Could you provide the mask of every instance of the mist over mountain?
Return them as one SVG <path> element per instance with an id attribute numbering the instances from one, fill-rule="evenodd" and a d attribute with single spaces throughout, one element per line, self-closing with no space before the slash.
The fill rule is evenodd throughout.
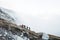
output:
<path id="1" fill-rule="evenodd" d="M 9 24 L 15 23 L 16 25 L 16 21 L 15 17 L 14 17 L 9 13 L 13 13 L 13 12 L 7 9 L 1 8 L 0 9 L 0 40 L 26 40 L 28 38 L 26 37 L 24 38 L 20 36 L 21 34 L 22 33 L 24 32 L 19 33 L 19 32 L 14 31 L 14 32 L 8 30 L 10 29 L 7 30 L 8 26 L 9 27 L 8 24 L 11 23 Z M 4 23 L 3 24 L 3 22 L 4 22 Z M 1 26 L 1 24 L 2 24 L 2 25 Z M 5 26 L 5 24 L 6 24 L 6 25 Z M 19 34 L 19 37 L 18 35 Z M 6 28 L 6 27 L 7 27 L 7 28 Z"/>

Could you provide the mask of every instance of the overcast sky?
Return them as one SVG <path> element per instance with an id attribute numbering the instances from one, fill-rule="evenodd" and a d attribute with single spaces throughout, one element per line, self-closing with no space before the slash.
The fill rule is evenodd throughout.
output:
<path id="1" fill-rule="evenodd" d="M 18 22 L 17 20 L 18 24 L 24 24 L 32 28 L 30 29 L 37 32 L 45 32 L 46 33 L 55 35 L 60 36 L 60 0 L 0 0 L 0 7 L 1 7 L 12 10 L 16 12 L 15 14 L 18 20 Z"/>

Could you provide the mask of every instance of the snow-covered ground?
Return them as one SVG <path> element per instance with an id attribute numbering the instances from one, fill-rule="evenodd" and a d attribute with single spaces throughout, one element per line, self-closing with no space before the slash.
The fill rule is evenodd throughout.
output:
<path id="1" fill-rule="evenodd" d="M 20 36 L 19 37 L 16 33 L 15 35 L 10 31 L 7 30 L 3 28 L 0 28 L 0 39 L 3 38 L 1 39 L 8 40 L 27 40 L 27 38 L 25 36 L 24 38 Z M 28 40 L 29 40 L 29 39 L 28 38 Z"/>
<path id="2" fill-rule="evenodd" d="M 0 39 L 4 39 L 4 40 L 29 40 L 27 39 L 28 38 L 23 36 L 23 33 L 22 36 L 20 34 L 22 33 L 16 32 L 13 34 L 13 32 L 9 31 L 4 28 L 0 28 Z M 0 8 L 0 18 L 10 21 L 10 22 L 14 22 L 15 23 L 16 20 L 15 20 L 15 16 L 12 16 L 11 13 L 14 13 L 11 11 L 6 9 L 8 9 Z M 19 36 L 18 35 L 19 35 Z M 23 37 L 22 37 L 23 36 Z"/>

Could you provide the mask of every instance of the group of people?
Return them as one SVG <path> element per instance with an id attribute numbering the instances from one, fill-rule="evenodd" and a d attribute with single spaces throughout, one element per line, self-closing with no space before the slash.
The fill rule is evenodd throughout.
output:
<path id="1" fill-rule="evenodd" d="M 20 27 L 30 30 L 30 27 L 26 26 L 22 24 L 21 26 L 20 24 Z"/>
<path id="2" fill-rule="evenodd" d="M 24 29 L 26 30 L 24 31 L 23 29 L 21 36 L 23 39 L 29 40 L 29 36 L 27 35 L 30 34 L 26 31 L 31 29 L 30 28 L 30 27 L 27 26 L 22 24 L 22 25 L 19 26 Z"/>

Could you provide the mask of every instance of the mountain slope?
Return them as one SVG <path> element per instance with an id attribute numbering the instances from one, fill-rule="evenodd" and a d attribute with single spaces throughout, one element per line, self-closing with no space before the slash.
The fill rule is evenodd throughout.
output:
<path id="1" fill-rule="evenodd" d="M 0 40 L 39 40 L 42 39 L 42 35 L 44 36 L 43 38 L 45 38 L 46 36 L 43 35 L 43 33 L 41 34 L 41 33 L 36 33 L 36 32 L 32 31 L 30 29 L 26 28 L 26 26 L 25 25 L 21 25 L 21 26 L 18 25 L 15 23 L 15 19 L 9 15 L 9 12 L 8 12 L 9 11 L 3 8 L 0 8 Z M 54 36 L 54 35 L 50 35 L 50 34 L 44 34 L 47 35 L 47 37 L 48 39 L 52 39 L 52 40 L 60 40 L 60 37 Z M 25 35 L 24 35 L 25 32 Z"/>
<path id="2" fill-rule="evenodd" d="M 26 40 L 27 38 L 28 37 L 24 37 L 24 38 L 21 36 L 23 32 L 20 32 L 20 29 L 16 28 L 18 27 L 15 23 L 15 19 L 9 15 L 9 10 L 2 8 L 0 8 L 0 40 Z"/>

